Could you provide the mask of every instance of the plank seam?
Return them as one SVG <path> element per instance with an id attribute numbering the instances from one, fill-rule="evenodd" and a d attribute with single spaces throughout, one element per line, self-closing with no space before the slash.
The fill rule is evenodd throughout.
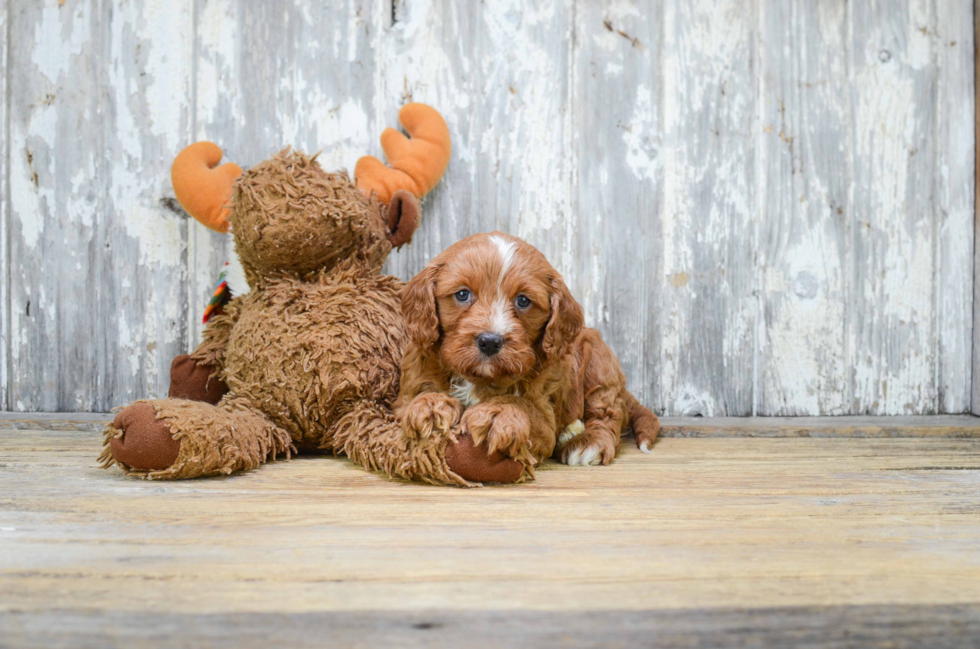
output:
<path id="1" fill-rule="evenodd" d="M 185 221 L 184 248 L 186 281 L 185 282 L 185 314 L 183 318 L 184 328 L 183 335 L 185 353 L 191 353 L 194 340 L 195 315 L 194 302 L 197 298 L 194 279 L 197 275 L 195 265 L 197 257 L 196 253 L 197 247 L 196 230 L 192 221 L 189 217 Z M 200 50 L 199 5 L 198 0 L 191 0 L 191 8 L 192 36 L 190 118 L 190 144 L 198 140 L 198 100 L 199 82 L 198 77 Z"/>
<path id="2" fill-rule="evenodd" d="M 978 281 L 980 274 L 980 240 L 977 216 L 980 211 L 980 191 L 977 190 L 980 185 L 980 110 L 976 109 L 980 101 L 980 46 L 980 0 L 974 0 L 974 70 L 975 92 L 974 98 L 975 124 L 975 176 L 974 231 L 974 279 L 972 312 L 973 318 L 971 336 L 973 361 L 971 365 L 970 390 L 970 411 L 974 414 L 980 414 L 980 385 L 978 385 L 978 369 L 980 365 L 980 345 L 978 345 L 978 309 L 980 285 Z"/>
<path id="3" fill-rule="evenodd" d="M 5 24 L 4 73 L 4 150 L 2 154 L 4 158 L 3 198 L 4 206 L 0 228 L 3 248 L 3 280 L 4 284 L 2 326 L 3 330 L 2 351 L 3 355 L 0 380 L 0 406 L 9 411 L 12 407 L 10 396 L 11 391 L 9 382 L 11 374 L 10 359 L 12 350 L 10 333 L 12 322 L 10 312 L 10 293 L 11 285 L 9 221 L 12 209 L 11 186 L 11 106 L 12 100 L 10 62 L 11 40 L 11 0 L 6 0 L 4 7 L 6 18 Z"/>
<path id="4" fill-rule="evenodd" d="M 854 252 L 855 248 L 854 207 L 853 193 L 854 189 L 854 160 L 855 136 L 853 99 L 847 104 L 848 116 L 848 129 L 845 138 L 846 154 L 842 156 L 845 167 L 844 174 L 847 188 L 840 199 L 844 202 L 844 220 L 845 264 L 842 293 L 847 303 L 844 308 L 844 335 L 843 340 L 845 365 L 849 370 L 846 377 L 847 401 L 844 405 L 844 411 L 853 414 L 860 414 L 861 408 L 856 408 L 857 381 L 854 356 L 857 345 L 852 343 L 852 324 L 853 316 L 856 311 L 854 290 L 857 285 L 856 279 L 857 265 Z M 853 88 L 855 83 L 854 65 L 852 60 L 853 50 L 853 2 L 846 5 L 845 13 L 844 64 L 848 88 Z"/>
<path id="5" fill-rule="evenodd" d="M 940 279 L 942 275 L 943 247 L 941 239 L 947 210 L 941 208 L 942 182 L 940 173 L 932 176 L 932 200 L 930 225 L 933 249 L 932 284 L 933 341 L 932 341 L 934 360 L 932 365 L 934 396 L 934 414 L 944 414 L 944 390 L 942 379 L 945 360 L 942 349 L 945 315 L 943 310 L 944 302 L 941 298 L 942 285 Z M 934 118 L 931 125 L 931 136 L 934 143 L 940 143 L 941 123 L 945 118 L 941 103 L 944 90 L 943 76 L 940 71 L 943 64 L 940 49 L 933 38 L 930 42 L 930 58 L 936 73 L 936 82 L 933 86 L 930 100 L 933 104 Z M 937 7 L 933 4 L 931 18 L 934 30 L 938 30 L 940 22 Z M 937 150 L 934 157 L 942 156 Z"/>
<path id="6" fill-rule="evenodd" d="M 755 20 L 755 32 L 753 36 L 753 47 L 756 51 L 753 60 L 755 115 L 754 161 L 755 209 L 756 216 L 752 241 L 754 285 L 754 323 L 752 371 L 752 395 L 751 416 L 758 416 L 761 396 L 760 357 L 765 332 L 764 319 L 765 302 L 763 298 L 763 277 L 764 269 L 760 252 L 764 204 L 759 198 L 763 195 L 760 186 L 764 181 L 763 158 L 761 153 L 764 149 L 761 142 L 764 122 L 763 107 L 763 76 L 757 73 L 759 50 L 757 44 L 763 31 L 763 12 L 761 6 L 762 0 L 755 0 L 752 4 Z"/>
<path id="7" fill-rule="evenodd" d="M 97 266 L 98 282 L 94 288 L 100 313 L 97 317 L 101 324 L 100 331 L 95 338 L 97 346 L 95 355 L 97 366 L 94 394 L 86 395 L 85 400 L 93 410 L 105 411 L 110 408 L 110 365 L 108 357 L 109 346 L 115 337 L 117 316 L 106 309 L 106 296 L 110 278 L 114 276 L 114 263 L 108 260 L 106 255 L 100 255 Z M 97 100 L 102 119 L 98 137 L 101 154 L 96 158 L 95 173 L 101 193 L 97 202 L 98 210 L 95 222 L 95 241 L 108 243 L 112 237 L 108 213 L 109 198 L 112 194 L 114 180 L 110 170 L 115 162 L 110 159 L 107 135 L 111 129 L 110 119 L 114 108 L 108 92 L 100 92 Z M 113 16 L 112 0 L 105 0 L 99 7 L 98 14 L 92 16 L 93 26 L 92 30 L 93 38 L 100 38 L 102 43 L 97 43 L 92 52 L 104 63 L 93 67 L 94 88 L 110 88 L 109 73 L 111 62 L 112 21 L 106 17 Z M 59 407 L 66 407 L 66 395 L 63 391 L 58 397 Z M 63 376 L 62 368 L 58 367 L 58 377 Z M 141 367 L 145 360 L 141 358 Z M 62 360 L 59 354 L 59 365 Z"/>

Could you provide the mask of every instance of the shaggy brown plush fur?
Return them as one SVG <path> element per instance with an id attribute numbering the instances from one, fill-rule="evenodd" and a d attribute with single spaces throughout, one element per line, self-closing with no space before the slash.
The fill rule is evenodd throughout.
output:
<path id="1" fill-rule="evenodd" d="M 449 247 L 407 285 L 402 304 L 411 339 L 403 360 L 401 386 L 396 408 L 408 435 L 427 436 L 431 431 L 457 427 L 477 443 L 486 442 L 490 452 L 499 451 L 525 465 L 525 479 L 533 476 L 533 468 L 553 453 L 565 464 L 609 464 L 615 457 L 623 433 L 631 426 L 641 450 L 649 451 L 659 432 L 658 417 L 629 394 L 619 362 L 596 330 L 584 328 L 582 311 L 559 275 L 538 250 L 514 237 L 498 232 L 472 236 Z"/>
<path id="2" fill-rule="evenodd" d="M 154 478 L 187 478 L 248 470 L 276 457 L 314 448 L 345 454 L 360 465 L 397 477 L 454 485 L 472 484 L 450 468 L 445 459 L 447 446 L 457 441 L 453 435 L 406 436 L 390 410 L 398 391 L 401 357 L 407 338 L 400 310 L 402 282 L 379 271 L 391 249 L 388 207 L 360 193 L 345 173 L 325 173 L 311 157 L 287 150 L 246 172 L 236 185 L 229 217 L 237 248 L 252 290 L 232 300 L 206 327 L 203 343 L 190 357 L 202 369 L 181 372 L 187 381 L 217 381 L 229 390 L 217 404 L 177 399 L 141 401 L 128 408 L 155 408 L 155 423 L 122 412 L 105 433 L 104 467 L 118 464 L 131 473 Z M 180 448 L 175 461 L 165 469 L 127 465 L 125 458 L 140 458 L 139 452 L 123 449 L 128 426 L 163 426 Z M 404 215 L 418 210 L 415 198 L 403 194 L 392 201 Z M 182 388 L 187 393 L 213 395 L 201 386 Z"/>

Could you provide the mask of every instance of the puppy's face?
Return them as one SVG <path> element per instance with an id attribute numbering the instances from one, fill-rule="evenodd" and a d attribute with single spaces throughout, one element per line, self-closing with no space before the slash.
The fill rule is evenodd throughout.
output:
<path id="1" fill-rule="evenodd" d="M 476 383 L 491 384 L 509 384 L 534 369 L 538 362 L 563 353 L 565 344 L 574 340 L 582 326 L 582 312 L 557 273 L 540 252 L 522 240 L 500 233 L 473 235 L 452 246 L 439 256 L 405 288 L 403 309 L 410 334 L 421 344 L 436 347 L 441 363 L 455 374 Z"/>

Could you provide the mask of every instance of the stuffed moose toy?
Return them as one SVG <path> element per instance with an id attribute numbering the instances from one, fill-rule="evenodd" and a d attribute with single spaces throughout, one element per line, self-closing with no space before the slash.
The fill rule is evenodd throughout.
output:
<path id="1" fill-rule="evenodd" d="M 403 282 L 380 271 L 391 249 L 408 243 L 421 218 L 419 200 L 438 183 L 450 160 L 450 137 L 445 121 L 435 109 L 418 103 L 405 105 L 398 116 L 410 138 L 389 127 L 380 137 L 390 168 L 372 156 L 359 159 L 353 183 L 345 172 L 327 173 L 312 157 L 287 149 L 245 172 L 231 162 L 217 167 L 223 154 L 216 145 L 204 141 L 185 148 L 173 162 L 172 179 L 176 196 L 188 213 L 212 229 L 231 232 L 251 291 L 230 300 L 207 324 L 200 347 L 173 360 L 169 399 L 138 401 L 121 410 L 105 431 L 102 466 L 118 465 L 131 475 L 163 479 L 180 479 L 247 471 L 281 455 L 312 452 L 342 453 L 359 465 L 398 478 L 461 486 L 519 480 L 525 466 L 453 432 L 411 436 L 404 431 L 390 409 L 398 393 L 402 352 L 407 340 L 400 305 Z"/>

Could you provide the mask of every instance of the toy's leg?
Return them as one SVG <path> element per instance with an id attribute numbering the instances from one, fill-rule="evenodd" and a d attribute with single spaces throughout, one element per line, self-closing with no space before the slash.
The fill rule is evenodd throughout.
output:
<path id="1" fill-rule="evenodd" d="M 294 451 L 289 434 L 240 399 L 228 396 L 217 406 L 198 401 L 175 399 L 136 402 L 119 412 L 104 434 L 104 448 L 100 459 L 104 468 L 117 464 L 132 475 L 161 479 L 179 479 L 224 474 L 251 469 L 279 454 Z"/>
<path id="2" fill-rule="evenodd" d="M 332 439 L 326 440 L 326 445 L 345 454 L 354 462 L 372 470 L 378 470 L 390 476 L 433 483 L 475 487 L 480 482 L 515 482 L 524 471 L 523 465 L 499 454 L 488 454 L 486 445 L 476 446 L 468 436 L 455 440 L 456 431 L 438 431 L 426 436 L 408 436 L 392 412 L 373 401 L 362 401 L 338 422 Z"/>
<path id="3" fill-rule="evenodd" d="M 195 360 L 190 355 L 182 354 L 174 358 L 171 367 L 171 382 L 168 396 L 172 399 L 184 399 L 214 404 L 218 403 L 229 390 L 224 382 L 218 377 L 216 368 Z"/>

